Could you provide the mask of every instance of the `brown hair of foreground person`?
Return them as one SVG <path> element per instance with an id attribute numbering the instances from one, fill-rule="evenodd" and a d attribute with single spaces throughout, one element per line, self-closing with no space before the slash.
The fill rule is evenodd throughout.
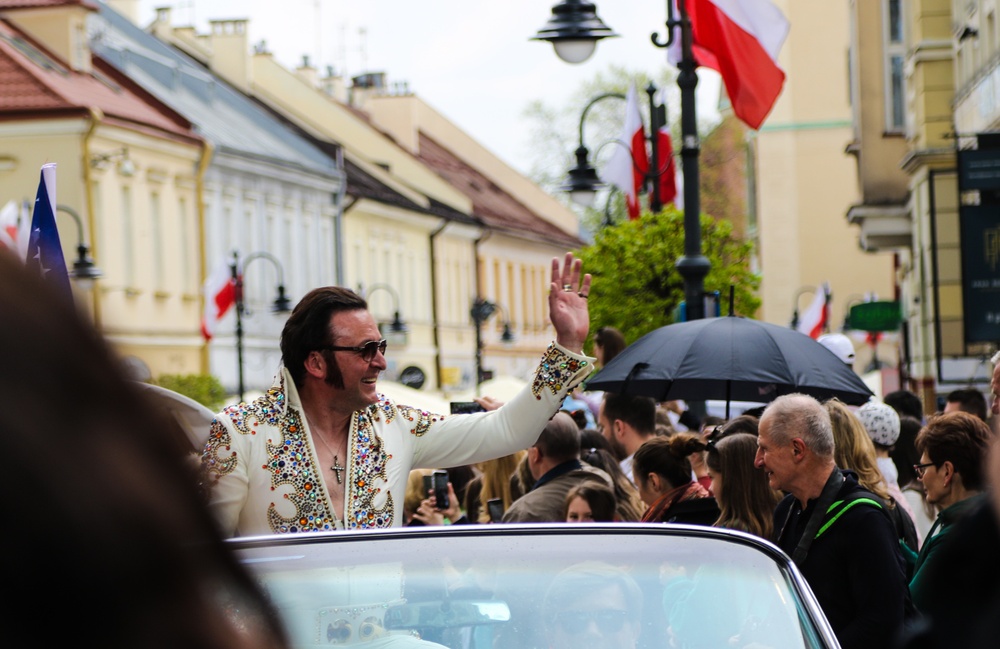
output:
<path id="1" fill-rule="evenodd" d="M 3 448 L 3 474 L 9 490 L 0 507 L 7 528 L 0 537 L 0 572 L 6 597 L 0 618 L 6 647 L 39 647 L 71 644 L 104 647 L 249 649 L 286 647 L 285 635 L 257 585 L 225 546 L 200 495 L 188 454 L 191 450 L 177 423 L 154 408 L 123 373 L 121 361 L 97 332 L 69 302 L 6 250 L 0 250 L 0 442 Z"/>

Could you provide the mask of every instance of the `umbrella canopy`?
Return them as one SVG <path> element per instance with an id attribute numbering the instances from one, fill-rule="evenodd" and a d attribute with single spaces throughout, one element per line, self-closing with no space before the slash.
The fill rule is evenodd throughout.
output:
<path id="1" fill-rule="evenodd" d="M 654 397 L 657 401 L 722 399 L 766 403 L 783 394 L 802 393 L 821 399 L 835 397 L 850 405 L 864 404 L 873 393 L 856 373 L 828 349 L 807 335 L 788 328 L 735 316 L 727 316 L 666 325 L 647 334 L 626 348 L 587 382 L 587 389 Z"/>

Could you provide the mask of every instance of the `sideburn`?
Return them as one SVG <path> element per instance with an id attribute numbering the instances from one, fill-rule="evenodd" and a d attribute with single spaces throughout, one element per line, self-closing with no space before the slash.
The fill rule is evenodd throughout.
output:
<path id="1" fill-rule="evenodd" d="M 344 389 L 344 383 L 341 371 L 332 350 L 323 350 L 322 353 L 327 366 L 327 371 L 324 379 L 325 383 L 337 389 Z"/>

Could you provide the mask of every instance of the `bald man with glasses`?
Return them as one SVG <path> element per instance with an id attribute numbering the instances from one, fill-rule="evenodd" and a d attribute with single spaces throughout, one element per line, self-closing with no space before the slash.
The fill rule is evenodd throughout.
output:
<path id="1" fill-rule="evenodd" d="M 387 346 L 363 298 L 342 286 L 314 289 L 299 302 L 286 322 L 281 337 L 282 367 L 273 386 L 259 399 L 225 408 L 214 420 L 201 460 L 210 504 L 226 536 L 237 536 L 383 528 L 401 525 L 407 477 L 412 469 L 463 466 L 501 457 L 531 446 L 572 389 L 592 371 L 593 359 L 582 354 L 589 327 L 588 297 L 592 277 L 582 273 L 582 262 L 568 252 L 563 260 L 553 259 L 548 307 L 557 338 L 543 355 L 533 380 L 522 392 L 498 409 L 482 413 L 448 416 L 397 404 L 377 391 L 377 378 L 387 367 Z"/>

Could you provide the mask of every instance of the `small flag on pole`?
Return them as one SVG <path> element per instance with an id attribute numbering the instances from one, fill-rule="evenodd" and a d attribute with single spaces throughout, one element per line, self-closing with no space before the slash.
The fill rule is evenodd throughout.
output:
<path id="1" fill-rule="evenodd" d="M 236 288 L 231 267 L 224 261 L 220 261 L 211 274 L 207 277 L 203 288 L 204 300 L 204 311 L 202 321 L 202 333 L 206 342 L 211 340 L 218 324 L 236 301 Z"/>
<path id="2" fill-rule="evenodd" d="M 72 301 L 72 292 L 55 218 L 55 201 L 56 163 L 48 163 L 41 167 L 40 180 L 35 201 L 25 261 L 28 268 L 37 272 Z"/>

